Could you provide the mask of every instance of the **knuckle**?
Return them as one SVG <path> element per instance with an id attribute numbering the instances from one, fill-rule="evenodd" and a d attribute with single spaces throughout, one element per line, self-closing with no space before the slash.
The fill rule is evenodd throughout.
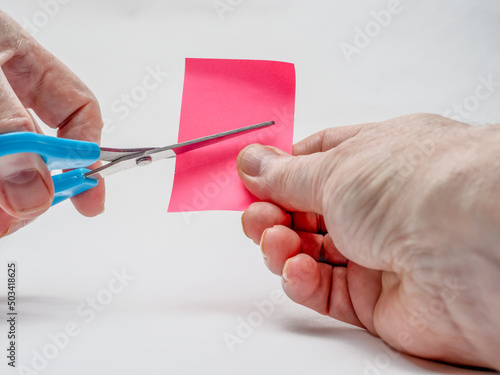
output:
<path id="1" fill-rule="evenodd" d="M 17 132 L 27 131 L 31 132 L 34 131 L 34 125 L 32 119 L 27 115 L 15 115 L 7 119 L 0 122 L 0 133 Z"/>
<path id="2" fill-rule="evenodd" d="M 343 301 L 336 301 L 334 298 L 330 306 L 329 316 L 330 316 L 335 319 L 342 321 L 346 321 L 347 319 L 350 315 L 351 311 L 348 307 L 346 303 Z"/>

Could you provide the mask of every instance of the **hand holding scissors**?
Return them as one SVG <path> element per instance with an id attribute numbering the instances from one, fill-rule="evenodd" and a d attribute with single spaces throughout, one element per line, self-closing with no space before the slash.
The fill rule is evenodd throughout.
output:
<path id="1" fill-rule="evenodd" d="M 176 155 L 213 144 L 242 133 L 274 124 L 274 122 L 270 121 L 240 128 L 162 147 L 150 148 L 117 149 L 100 147 L 96 143 L 59 138 L 28 132 L 7 133 L 0 135 L 0 156 L 22 153 L 35 153 L 40 155 L 46 163 L 49 170 L 72 169 L 71 171 L 58 174 L 52 176 L 54 187 L 54 197 L 52 205 L 82 193 L 97 186 L 99 180 L 121 171 L 140 166 L 148 165 L 156 161 L 175 157 Z M 109 163 L 94 170 L 84 168 L 99 160 Z"/>
<path id="2" fill-rule="evenodd" d="M 37 42 L 32 36 L 10 17 L 0 10 L 0 134 L 15 132 L 25 132 L 42 133 L 32 112 L 48 126 L 57 130 L 57 137 L 97 142 L 101 139 L 102 118 L 97 100 L 88 87 L 66 66 Z M 53 194 L 53 186 L 50 173 L 42 159 L 37 154 L 23 153 L 0 158 L 0 237 L 14 232 L 29 223 L 49 208 Z M 72 200 L 76 209 L 85 216 L 95 216 L 104 210 L 104 183 Z M 91 169 L 99 166 L 95 164 Z"/>

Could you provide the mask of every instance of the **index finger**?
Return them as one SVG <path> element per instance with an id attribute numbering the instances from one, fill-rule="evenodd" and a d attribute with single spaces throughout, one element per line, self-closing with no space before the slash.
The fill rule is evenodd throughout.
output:
<path id="1" fill-rule="evenodd" d="M 293 146 L 293 155 L 306 155 L 318 152 L 323 152 L 335 147 L 336 147 L 345 141 L 357 135 L 363 127 L 375 124 L 373 123 L 368 123 L 364 124 L 329 128 L 316 133 L 300 141 Z"/>
<path id="2" fill-rule="evenodd" d="M 0 56 L 0 64 L 11 86 L 22 103 L 27 108 L 32 108 L 44 123 L 53 128 L 57 128 L 59 137 L 95 142 L 100 143 L 102 124 L 100 109 L 97 100 L 88 87 L 60 61 L 53 56 L 19 25 L 4 13 L 0 13 L 1 27 L 10 31 L 0 34 L 1 45 L 7 47 Z M 102 212 L 104 203 L 104 184 L 99 180 L 99 186 L 73 199 L 74 204 L 78 211 L 87 216 L 93 216 Z"/>

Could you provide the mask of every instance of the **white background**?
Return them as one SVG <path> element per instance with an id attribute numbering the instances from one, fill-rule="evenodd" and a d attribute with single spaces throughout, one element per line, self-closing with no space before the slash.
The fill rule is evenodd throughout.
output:
<path id="1" fill-rule="evenodd" d="M 49 335 L 62 331 L 68 322 L 76 322 L 80 333 L 37 374 L 261 374 L 276 373 L 299 374 L 462 374 L 475 372 L 387 352 L 383 344 L 365 332 L 321 316 L 288 300 L 274 305 L 272 313 L 262 319 L 231 352 L 223 339 L 226 333 L 236 335 L 239 323 L 260 317 L 255 302 L 264 301 L 281 289 L 279 278 L 269 273 L 263 264 L 259 249 L 240 231 L 240 212 L 205 212 L 188 215 L 166 213 L 174 172 L 173 160 L 109 177 L 106 212 L 96 219 L 81 218 L 68 202 L 55 207 L 21 232 L 0 240 L 0 374 L 17 374 L 6 366 L 5 352 L 7 325 L 5 320 L 6 270 L 8 261 L 18 262 L 18 364 L 32 368 L 33 353 L 47 350 L 51 342 Z M 500 122 L 500 87 L 496 88 L 490 98 L 471 108 L 479 76 L 500 81 L 500 2 L 447 0 L 401 1 L 400 10 L 349 63 L 340 48 L 341 43 L 354 44 L 355 28 L 364 29 L 373 19 L 371 12 L 387 9 L 387 1 L 230 0 L 231 10 L 219 17 L 211 0 L 67 0 L 55 7 L 50 0 L 16 2 L 3 0 L 1 6 L 17 20 L 37 26 L 36 38 L 73 70 L 89 85 L 99 99 L 107 125 L 102 144 L 109 147 L 138 147 L 163 145 L 177 141 L 185 57 L 241 58 L 279 60 L 296 63 L 297 82 L 295 141 L 326 127 L 382 120 L 411 112 L 444 113 L 457 104 L 469 103 L 470 110 L 462 120 L 474 123 Z M 76 309 L 90 297 L 102 296 L 115 271 L 124 269 L 135 278 L 88 324 Z M 151 67 L 171 74 L 126 116 L 113 110 L 112 103 L 139 86 Z"/>

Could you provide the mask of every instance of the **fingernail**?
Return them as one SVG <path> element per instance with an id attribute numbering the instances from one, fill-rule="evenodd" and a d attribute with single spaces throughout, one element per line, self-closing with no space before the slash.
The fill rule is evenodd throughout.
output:
<path id="1" fill-rule="evenodd" d="M 264 262 L 267 268 L 269 268 L 268 262 L 268 258 L 265 252 L 264 251 L 264 241 L 266 233 L 267 232 L 269 228 L 268 228 L 264 230 L 261 236 L 260 248 L 262 253 Z"/>
<path id="2" fill-rule="evenodd" d="M 246 147 L 240 154 L 238 160 L 238 165 L 242 172 L 250 176 L 255 177 L 259 175 L 263 167 L 267 162 L 266 158 L 278 156 L 278 154 L 270 148 L 259 144 L 255 144 Z"/>
<path id="3" fill-rule="evenodd" d="M 269 229 L 270 228 L 266 228 L 263 232 L 261 236 L 260 244 L 260 248 L 263 255 L 266 256 L 265 252 L 264 251 L 264 242 L 266 234 Z"/>
<path id="4" fill-rule="evenodd" d="M 284 282 L 289 282 L 289 277 L 287 271 L 288 273 L 288 266 L 289 262 L 287 261 L 286 261 L 283 268 L 282 273 L 282 278 Z"/>
<path id="5" fill-rule="evenodd" d="M 2 187 L 6 198 L 14 212 L 21 213 L 26 213 L 35 212 L 48 207 L 51 202 L 51 197 L 48 189 L 39 172 L 35 169 L 27 169 L 8 176 L 2 180 Z"/>
<path id="6" fill-rule="evenodd" d="M 265 256 L 263 256 L 264 264 L 265 264 L 268 269 L 269 267 L 268 262 L 268 258 Z"/>
<path id="7" fill-rule="evenodd" d="M 246 211 L 244 212 L 243 213 L 241 217 L 241 221 L 242 229 L 244 233 L 247 238 L 250 238 L 247 233 L 245 228 L 244 217 Z"/>
<path id="8" fill-rule="evenodd" d="M 9 228 L 7 230 L 4 234 L 0 236 L 0 238 L 10 235 L 26 226 L 26 225 L 28 221 L 20 220 L 22 221 L 15 222 L 10 224 Z"/>

